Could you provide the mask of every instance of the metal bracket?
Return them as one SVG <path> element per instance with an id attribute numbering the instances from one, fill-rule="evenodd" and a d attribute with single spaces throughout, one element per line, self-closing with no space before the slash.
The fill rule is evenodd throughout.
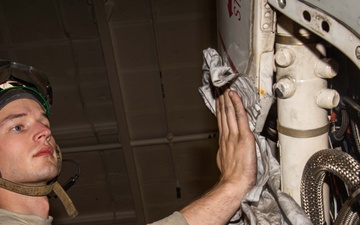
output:
<path id="1" fill-rule="evenodd" d="M 341 51 L 360 69 L 360 40 L 357 34 L 354 33 L 345 26 L 329 15 L 300 1 L 269 0 L 268 0 L 269 4 L 273 7 L 280 12 L 305 28 L 319 36 L 328 42 L 336 47 Z"/>

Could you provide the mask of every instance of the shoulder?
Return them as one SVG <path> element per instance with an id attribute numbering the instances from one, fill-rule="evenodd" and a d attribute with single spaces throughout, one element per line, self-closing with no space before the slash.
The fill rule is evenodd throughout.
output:
<path id="1" fill-rule="evenodd" d="M 49 216 L 49 219 L 44 219 L 37 216 L 31 215 L 25 215 L 2 209 L 0 209 L 0 225 L 51 225 L 53 218 Z"/>

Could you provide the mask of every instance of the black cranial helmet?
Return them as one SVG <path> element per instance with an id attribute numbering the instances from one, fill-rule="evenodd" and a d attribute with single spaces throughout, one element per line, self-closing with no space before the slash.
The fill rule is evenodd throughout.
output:
<path id="1" fill-rule="evenodd" d="M 31 66 L 29 66 L 15 62 L 0 60 L 0 108 L 15 99 L 11 99 L 8 92 L 19 94 L 19 92 L 15 92 L 21 90 L 22 93 L 29 93 L 45 108 L 46 114 L 50 115 L 50 109 L 53 99 L 53 95 L 51 86 L 49 81 L 44 73 L 38 70 Z M 21 96 L 17 97 L 21 99 Z M 4 96 L 4 98 L 1 97 Z"/>
<path id="2" fill-rule="evenodd" d="M 0 60 L 0 110 L 7 104 L 17 99 L 26 98 L 37 101 L 43 108 L 47 115 L 49 115 L 52 102 L 52 89 L 49 81 L 44 73 L 30 66 L 29 66 L 15 62 Z M 49 185 L 41 186 L 27 186 L 11 182 L 0 177 L 0 187 L 23 195 L 34 196 L 49 196 L 53 192 L 63 203 L 69 216 L 73 217 L 77 215 L 78 213 L 71 200 L 59 183 L 54 179 Z M 56 146 L 55 152 L 56 151 L 58 159 L 58 172 L 60 173 L 62 161 L 61 152 L 59 146 Z"/>

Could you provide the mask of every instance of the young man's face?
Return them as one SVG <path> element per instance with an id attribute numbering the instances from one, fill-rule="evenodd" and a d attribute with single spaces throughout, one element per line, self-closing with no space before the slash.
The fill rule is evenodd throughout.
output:
<path id="1" fill-rule="evenodd" d="M 52 179 L 58 174 L 57 163 L 57 159 L 55 150 L 56 146 L 55 141 L 51 134 L 50 127 L 50 123 L 43 109 L 36 101 L 23 98 L 11 102 L 0 110 L 0 172 L 2 178 L 21 184 L 38 186 L 46 184 L 46 182 Z"/>

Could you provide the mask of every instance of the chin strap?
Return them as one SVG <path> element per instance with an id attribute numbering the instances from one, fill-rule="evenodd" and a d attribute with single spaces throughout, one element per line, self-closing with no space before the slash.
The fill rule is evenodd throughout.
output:
<path id="1" fill-rule="evenodd" d="M 1 187 L 7 190 L 18 193 L 19 194 L 31 196 L 45 196 L 49 194 L 53 189 L 53 184 L 48 185 L 44 186 L 30 186 L 20 185 L 16 183 L 0 178 L 0 187 Z"/>
<path id="2" fill-rule="evenodd" d="M 78 212 L 75 206 L 69 197 L 60 184 L 56 181 L 50 184 L 43 186 L 31 186 L 21 185 L 2 178 L 0 173 L 0 187 L 13 192 L 24 195 L 31 196 L 47 196 L 53 191 L 60 200 L 64 206 L 67 212 L 68 216 L 72 218 L 78 215 Z M 58 170 L 58 174 L 60 173 L 62 164 L 62 155 L 58 144 L 55 149 L 58 160 L 58 165 L 57 163 Z"/>
<path id="3" fill-rule="evenodd" d="M 20 185 L 16 183 L 0 178 L 0 187 L 10 191 L 15 192 L 19 194 L 31 196 L 45 196 L 49 195 L 52 191 L 56 194 L 61 201 L 65 208 L 68 214 L 68 216 L 72 218 L 78 215 L 78 212 L 76 208 L 71 200 L 67 194 L 61 186 L 57 181 L 51 184 L 43 186 L 30 186 Z"/>
<path id="4" fill-rule="evenodd" d="M 62 187 L 58 182 L 54 182 L 56 183 L 53 183 L 53 190 L 58 197 L 61 201 L 65 208 L 68 214 L 68 216 L 72 218 L 77 216 L 78 214 L 78 212 L 75 206 L 68 195 L 67 194 Z"/>

